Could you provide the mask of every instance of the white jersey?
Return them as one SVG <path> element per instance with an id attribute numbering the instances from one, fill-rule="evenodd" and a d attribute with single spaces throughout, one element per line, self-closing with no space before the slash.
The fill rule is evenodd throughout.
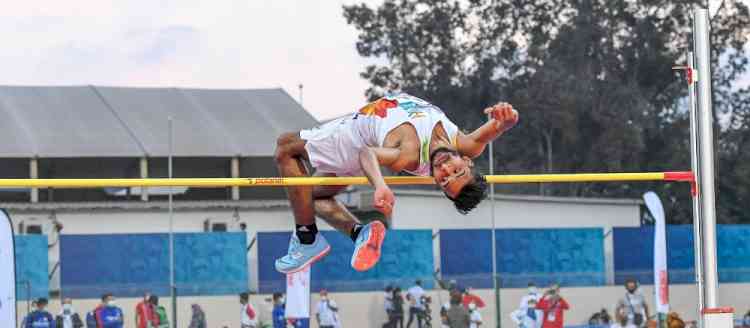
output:
<path id="1" fill-rule="evenodd" d="M 336 304 L 333 300 L 321 300 L 317 306 L 317 314 L 319 318 L 321 326 L 338 326 L 338 308 Z"/>
<path id="2" fill-rule="evenodd" d="M 415 285 L 408 289 L 407 294 L 409 296 L 410 302 L 410 307 L 420 309 L 424 309 L 424 306 L 422 302 L 422 298 L 425 294 L 425 292 L 423 288 L 419 286 Z"/>
<path id="3" fill-rule="evenodd" d="M 454 145 L 458 131 L 457 126 L 447 118 L 441 109 L 419 98 L 403 93 L 399 93 L 386 96 L 368 104 L 354 114 L 339 118 L 314 129 L 300 131 L 300 138 L 307 140 L 306 148 L 312 165 L 319 171 L 325 173 L 333 173 L 337 175 L 361 175 L 362 171 L 359 163 L 359 153 L 363 147 L 382 147 L 387 136 L 392 130 L 401 125 L 407 123 L 414 127 L 420 142 L 420 161 L 417 169 L 408 173 L 425 176 L 430 175 L 429 146 L 435 126 L 440 123 Z"/>
<path id="4" fill-rule="evenodd" d="M 470 314 L 470 324 L 469 328 L 479 328 L 482 323 L 483 323 L 481 315 L 478 310 L 472 310 Z"/>

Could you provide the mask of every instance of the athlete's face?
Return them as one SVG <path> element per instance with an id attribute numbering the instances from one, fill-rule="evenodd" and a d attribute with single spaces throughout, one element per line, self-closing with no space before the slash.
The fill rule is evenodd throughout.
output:
<path id="1" fill-rule="evenodd" d="M 431 165 L 433 178 L 440 188 L 451 198 L 455 198 L 466 185 L 472 181 L 473 177 L 471 169 L 474 163 L 468 157 L 462 156 L 456 151 L 448 148 L 438 148 L 431 154 Z"/>

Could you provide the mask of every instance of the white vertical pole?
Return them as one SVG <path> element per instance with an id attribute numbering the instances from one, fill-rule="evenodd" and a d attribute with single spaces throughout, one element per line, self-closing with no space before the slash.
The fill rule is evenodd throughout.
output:
<path id="1" fill-rule="evenodd" d="M 703 318 L 700 314 L 705 306 L 705 297 L 703 267 L 703 243 L 701 203 L 701 198 L 696 185 L 692 185 L 691 188 L 696 188 L 692 196 L 693 206 L 693 221 L 694 239 L 695 277 L 698 293 L 698 318 Z M 693 52 L 688 52 L 687 57 L 687 66 L 688 94 L 690 118 L 691 165 L 692 172 L 694 173 L 696 181 L 700 181 L 700 166 L 699 157 L 700 149 L 698 145 L 698 118 L 695 89 L 695 81 L 697 77 L 694 67 L 694 59 Z M 699 328 L 704 326 L 702 320 L 698 320 Z"/>
<path id="2" fill-rule="evenodd" d="M 700 171 L 700 179 L 698 183 L 701 205 L 703 237 L 703 268 L 705 293 L 704 306 L 708 308 L 716 308 L 718 303 L 718 281 L 716 243 L 716 221 L 715 198 L 713 131 L 713 115 L 711 97 L 712 97 L 711 84 L 712 78 L 710 66 L 710 43 L 709 34 L 710 26 L 707 10 L 698 5 L 694 5 L 693 26 L 694 48 L 699 79 L 697 88 L 698 110 L 698 142 L 700 149 L 699 155 Z"/>
<path id="3" fill-rule="evenodd" d="M 234 157 L 231 159 L 230 168 L 230 173 L 232 178 L 239 178 L 240 172 L 239 157 Z M 231 199 L 235 201 L 239 200 L 240 198 L 240 190 L 238 186 L 235 186 L 231 188 Z"/>
<path id="4" fill-rule="evenodd" d="M 36 157 L 32 157 L 29 163 L 29 172 L 30 178 L 35 179 L 39 178 L 38 163 L 38 158 Z M 30 201 L 33 203 L 37 203 L 39 200 L 39 188 L 31 188 L 30 195 Z"/>
<path id="5" fill-rule="evenodd" d="M 144 178 L 148 178 L 148 161 L 147 157 L 142 157 L 139 162 L 140 164 L 140 177 L 146 179 Z M 141 193 L 140 197 L 141 201 L 148 201 L 149 199 L 148 188 L 146 187 L 141 187 Z"/>
<path id="6" fill-rule="evenodd" d="M 176 308 L 177 304 L 176 303 L 175 268 L 174 247 L 173 206 L 173 186 L 168 186 L 168 200 L 169 222 L 169 247 L 170 269 L 170 294 L 172 306 L 172 327 L 177 327 Z M 172 160 L 173 154 L 173 120 L 171 116 L 168 119 L 168 175 L 169 179 L 173 179 L 173 164 Z"/>
<path id="7" fill-rule="evenodd" d="M 495 307 L 496 327 L 500 328 L 502 319 L 501 313 L 500 298 L 497 273 L 496 244 L 496 238 L 495 233 L 496 225 L 495 208 L 494 187 L 494 183 L 490 183 L 490 196 L 491 216 L 492 228 L 491 232 L 492 258 L 492 273 L 493 289 L 495 293 Z M 489 143 L 489 174 L 494 176 L 494 154 L 493 147 L 494 141 Z M 492 119 L 488 114 L 488 119 L 492 121 Z"/>

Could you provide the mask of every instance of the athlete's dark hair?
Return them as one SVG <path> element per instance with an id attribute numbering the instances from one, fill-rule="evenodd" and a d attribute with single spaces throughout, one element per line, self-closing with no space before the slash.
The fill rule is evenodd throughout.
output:
<path id="1" fill-rule="evenodd" d="M 486 198 L 488 185 L 486 179 L 478 172 L 473 173 L 473 181 L 464 186 L 455 198 L 447 197 L 452 200 L 459 213 L 466 215 L 478 205 L 482 200 Z"/>

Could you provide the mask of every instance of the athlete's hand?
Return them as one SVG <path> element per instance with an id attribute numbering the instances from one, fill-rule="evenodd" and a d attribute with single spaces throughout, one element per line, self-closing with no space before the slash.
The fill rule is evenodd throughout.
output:
<path id="1" fill-rule="evenodd" d="M 395 199 L 393 192 L 387 186 L 380 188 L 376 188 L 374 195 L 374 205 L 375 209 L 384 214 L 386 218 L 390 218 L 394 207 Z"/>
<path id="2" fill-rule="evenodd" d="M 495 128 L 500 132 L 504 132 L 516 125 L 519 119 L 519 115 L 517 111 L 513 108 L 511 104 L 503 102 L 497 104 L 484 110 L 484 114 L 489 114 L 495 124 Z"/>

